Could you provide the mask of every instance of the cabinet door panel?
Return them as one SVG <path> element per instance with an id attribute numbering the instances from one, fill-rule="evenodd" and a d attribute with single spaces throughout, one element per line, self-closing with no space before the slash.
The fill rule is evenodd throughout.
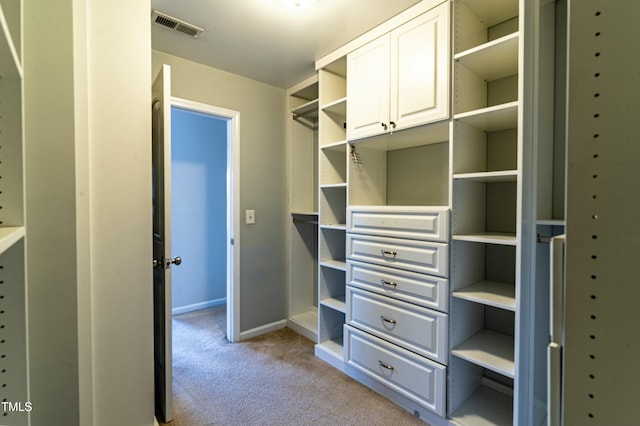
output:
<path id="1" fill-rule="evenodd" d="M 396 125 L 396 129 L 404 128 L 448 118 L 449 114 L 448 94 L 449 90 L 449 2 L 442 5 L 418 17 L 393 31 L 390 39 L 391 57 L 391 119 Z"/>
<path id="2" fill-rule="evenodd" d="M 388 126 L 389 108 L 389 35 L 387 34 L 347 55 L 347 138 L 351 140 L 379 134 L 385 131 L 383 124 Z"/>

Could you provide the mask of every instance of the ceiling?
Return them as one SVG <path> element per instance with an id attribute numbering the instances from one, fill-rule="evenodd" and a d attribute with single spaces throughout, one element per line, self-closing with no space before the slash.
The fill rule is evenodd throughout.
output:
<path id="1" fill-rule="evenodd" d="M 421 0 L 318 0 L 314 6 L 305 10 L 291 10 L 282 5 L 280 0 L 151 0 L 152 8 L 173 17 L 205 29 L 197 39 L 152 23 L 152 48 L 164 52 L 279 87 L 288 88 L 308 77 L 314 72 L 315 61 Z"/>

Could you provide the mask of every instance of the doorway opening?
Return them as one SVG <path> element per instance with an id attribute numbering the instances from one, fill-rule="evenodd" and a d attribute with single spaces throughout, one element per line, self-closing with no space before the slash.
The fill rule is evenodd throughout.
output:
<path id="1" fill-rule="evenodd" d="M 176 314 L 226 304 L 226 336 L 231 343 L 239 340 L 239 225 L 239 123 L 239 112 L 173 97 L 171 101 L 172 141 L 172 252 L 184 259 L 181 267 L 173 270 L 172 313 Z"/>

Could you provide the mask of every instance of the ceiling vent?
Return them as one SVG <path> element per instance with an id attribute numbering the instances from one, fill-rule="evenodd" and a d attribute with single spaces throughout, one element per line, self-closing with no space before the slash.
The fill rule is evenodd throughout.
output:
<path id="1" fill-rule="evenodd" d="M 157 24 L 182 33 L 192 37 L 196 38 L 205 30 L 201 28 L 155 10 L 153 10 L 152 15 L 152 21 Z"/>

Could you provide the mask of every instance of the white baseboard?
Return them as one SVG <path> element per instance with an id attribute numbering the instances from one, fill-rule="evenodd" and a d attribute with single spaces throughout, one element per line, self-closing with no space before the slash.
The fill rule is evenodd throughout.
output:
<path id="1" fill-rule="evenodd" d="M 285 319 L 278 321 L 268 324 L 249 330 L 240 333 L 240 341 L 244 340 L 278 330 L 286 327 L 287 322 Z"/>
<path id="2" fill-rule="evenodd" d="M 172 315 L 176 315 L 198 310 L 204 309 L 225 304 L 226 304 L 227 298 L 219 298 L 221 299 L 216 299 L 184 306 L 172 308 Z"/>

